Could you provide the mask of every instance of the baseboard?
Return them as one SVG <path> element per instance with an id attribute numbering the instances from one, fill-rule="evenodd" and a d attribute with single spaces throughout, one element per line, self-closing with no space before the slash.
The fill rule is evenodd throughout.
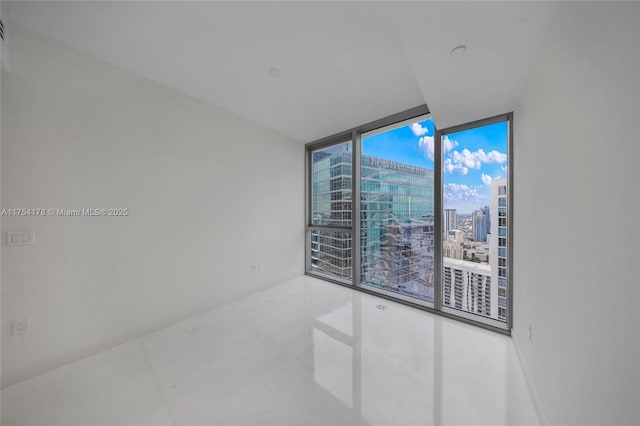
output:
<path id="1" fill-rule="evenodd" d="M 539 423 L 542 426 L 548 426 L 549 424 L 540 401 L 534 384 L 530 374 L 529 369 L 524 357 L 517 337 L 515 333 L 512 333 L 512 341 L 521 367 L 528 390 L 530 394 Z"/>
<path id="2" fill-rule="evenodd" d="M 212 301 L 197 308 L 188 313 L 177 315 L 170 319 L 156 323 L 150 326 L 143 327 L 134 332 L 128 333 L 112 339 L 74 351 L 63 356 L 56 357 L 46 362 L 9 374 L 3 375 L 0 380 L 0 390 L 2 390 L 69 364 L 98 353 L 132 341 L 176 324 L 209 311 L 233 302 L 245 297 L 265 291 L 275 286 L 286 282 L 301 275 L 297 275 L 290 276 L 263 284 L 246 292 L 242 292 L 222 300 Z"/>

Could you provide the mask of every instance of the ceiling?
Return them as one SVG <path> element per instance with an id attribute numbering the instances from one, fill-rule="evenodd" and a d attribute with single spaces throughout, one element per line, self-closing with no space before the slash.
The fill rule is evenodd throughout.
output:
<path id="1" fill-rule="evenodd" d="M 442 128 L 510 111 L 515 107 L 528 73 L 555 14 L 557 4 L 552 2 L 279 2 L 95 1 L 65 2 L 3 1 L 3 14 L 10 21 L 136 74 L 266 126 L 303 142 L 307 142 L 426 103 L 438 127 Z M 451 49 L 462 44 L 468 48 L 463 55 L 450 55 Z M 270 77 L 268 70 L 273 67 L 281 69 L 281 77 Z"/>

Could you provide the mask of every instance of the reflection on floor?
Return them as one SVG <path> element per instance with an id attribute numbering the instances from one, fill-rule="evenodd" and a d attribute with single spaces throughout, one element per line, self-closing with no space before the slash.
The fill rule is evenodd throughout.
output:
<path id="1" fill-rule="evenodd" d="M 417 425 L 470 424 L 477 425 L 538 424 L 510 338 L 308 277 L 300 277 L 207 313 L 8 388 L 2 391 L 2 425 Z M 375 307 L 382 302 L 387 306 L 383 311 Z"/>

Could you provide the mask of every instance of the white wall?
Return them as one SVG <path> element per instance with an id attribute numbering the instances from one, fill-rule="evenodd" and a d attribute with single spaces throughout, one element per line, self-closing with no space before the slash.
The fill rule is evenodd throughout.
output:
<path id="1" fill-rule="evenodd" d="M 5 386 L 47 369 L 302 273 L 303 269 L 304 147 L 301 143 L 13 26 L 9 28 L 12 68 L 2 75 L 2 208 L 129 208 L 129 217 L 2 217 L 3 242 L 6 246 L 6 230 L 35 229 L 35 245 L 2 247 L 2 379 Z M 32 333 L 22 336 L 10 337 L 10 320 L 31 317 Z M 252 263 L 260 264 L 258 272 L 252 272 Z"/>
<path id="2" fill-rule="evenodd" d="M 543 412 L 550 424 L 595 424 L 599 425 L 640 424 L 640 282 L 638 256 L 640 252 L 639 176 L 640 110 L 640 3 L 567 3 L 560 6 L 557 18 L 533 70 L 514 118 L 515 194 L 514 336 L 522 354 Z M 528 320 L 532 323 L 532 338 L 528 339 L 526 329 Z"/>

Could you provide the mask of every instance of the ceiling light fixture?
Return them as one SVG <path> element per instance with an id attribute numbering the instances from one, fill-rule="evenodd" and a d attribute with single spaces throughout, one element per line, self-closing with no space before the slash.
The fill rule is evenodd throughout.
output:
<path id="1" fill-rule="evenodd" d="M 271 77 L 280 77 L 282 74 L 281 70 L 279 68 L 273 67 L 271 68 L 269 68 L 268 73 Z"/>
<path id="2" fill-rule="evenodd" d="M 464 45 L 458 45 L 451 50 L 449 55 L 452 56 L 456 55 L 457 56 L 462 54 L 465 53 L 466 49 L 466 46 Z"/>

